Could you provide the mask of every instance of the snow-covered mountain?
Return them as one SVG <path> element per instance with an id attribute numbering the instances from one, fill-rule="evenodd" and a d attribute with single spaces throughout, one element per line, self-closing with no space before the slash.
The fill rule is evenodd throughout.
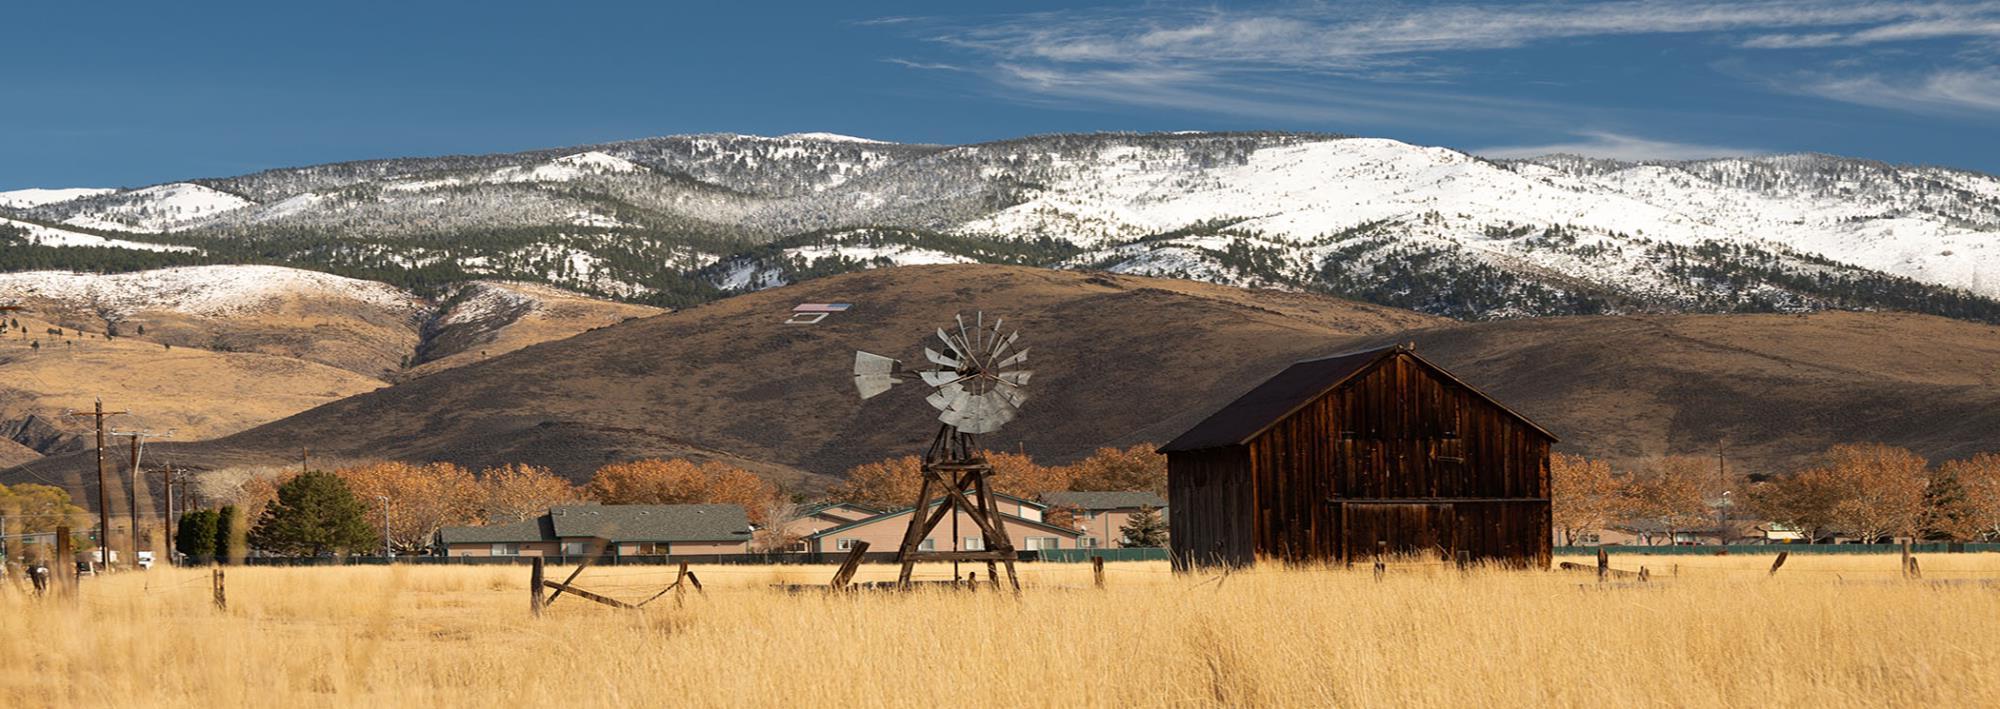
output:
<path id="1" fill-rule="evenodd" d="M 426 287 L 481 278 L 534 280 L 626 299 L 675 304 L 847 270 L 897 264 L 981 261 L 1109 270 L 1336 293 L 1460 317 L 1664 310 L 1704 311 L 1899 308 L 2000 320 L 2000 205 L 2000 178 L 1973 172 L 1812 155 L 1633 163 L 1560 156 L 1505 162 L 1383 139 L 1284 133 L 1055 135 L 962 146 L 903 145 L 827 134 L 678 136 L 517 154 L 381 160 L 277 170 L 1 207 L 22 227 L 200 249 L 153 259 L 270 260 Z"/>

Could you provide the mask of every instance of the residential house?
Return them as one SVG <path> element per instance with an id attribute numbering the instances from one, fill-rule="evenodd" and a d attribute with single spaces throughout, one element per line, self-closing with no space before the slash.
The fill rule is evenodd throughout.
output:
<path id="1" fill-rule="evenodd" d="M 1047 506 L 1031 500 L 996 493 L 993 498 L 1004 530 L 1017 551 L 1077 548 L 1082 532 L 1048 524 L 1042 520 Z M 846 552 L 856 541 L 867 541 L 871 552 L 896 552 L 909 526 L 910 507 L 819 530 L 806 539 L 807 551 L 824 553 Z M 975 551 L 984 549 L 983 535 L 970 517 L 961 512 L 956 512 L 942 521 L 923 542 L 921 549 L 929 551 Z M 932 509 L 943 502 L 938 500 L 931 503 Z"/>
<path id="2" fill-rule="evenodd" d="M 801 539 L 828 528 L 847 524 L 881 514 L 883 511 L 847 502 L 823 502 L 801 507 L 796 512 L 794 518 L 783 525 L 784 530 L 790 536 Z"/>
<path id="3" fill-rule="evenodd" d="M 1084 534 L 1078 540 L 1079 548 L 1121 548 L 1127 545 L 1122 529 L 1143 509 L 1153 509 L 1165 520 L 1166 501 L 1155 493 L 1144 491 L 1060 491 L 1042 494 L 1041 501 L 1052 508 L 1067 508 L 1075 511 L 1074 520 L 1076 528 Z"/>
<path id="4" fill-rule="evenodd" d="M 576 505 L 555 507 L 543 515 L 509 524 L 466 527 L 446 527 L 438 533 L 438 547 L 447 556 L 641 556 L 731 554 L 748 552 L 752 529 L 744 509 L 738 505 L 698 504 L 690 505 Z"/>

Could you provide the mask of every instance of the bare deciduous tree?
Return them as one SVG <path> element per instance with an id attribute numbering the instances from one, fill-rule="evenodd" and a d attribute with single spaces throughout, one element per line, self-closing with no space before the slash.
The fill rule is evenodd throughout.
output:
<path id="1" fill-rule="evenodd" d="M 367 509 L 367 521 L 377 530 L 387 526 L 388 546 L 400 553 L 419 553 L 430 548 L 439 530 L 446 526 L 472 524 L 478 521 L 480 507 L 484 500 L 484 492 L 470 471 L 450 463 L 438 462 L 420 465 L 398 462 L 380 462 L 337 470 L 336 474 Z"/>
<path id="2" fill-rule="evenodd" d="M 1839 480 L 1844 494 L 1834 509 L 1836 521 L 1846 532 L 1867 541 L 1896 536 L 1915 537 L 1925 520 L 1925 492 L 1928 482 L 1928 461 L 1909 450 L 1881 444 L 1836 445 L 1822 455 L 1813 469 L 1826 471 Z"/>
<path id="3" fill-rule="evenodd" d="M 517 521 L 540 515 L 555 506 L 581 502 L 586 499 L 582 492 L 568 480 L 554 474 L 545 468 L 519 464 L 511 464 L 481 471 L 479 482 L 484 494 L 481 516 L 486 524 L 500 524 Z"/>
<path id="4" fill-rule="evenodd" d="M 1550 459 L 1552 523 L 1562 533 L 1566 545 L 1573 545 L 1582 533 L 1605 528 L 1620 510 L 1625 500 L 1610 465 L 1604 461 L 1556 453 Z"/>
<path id="5" fill-rule="evenodd" d="M 895 509 L 910 506 L 918 493 L 921 479 L 922 459 L 912 455 L 858 465 L 846 472 L 843 482 L 830 491 L 831 498 L 877 509 Z"/>
<path id="6" fill-rule="evenodd" d="M 1713 513 L 1708 504 L 1706 492 L 1715 479 L 1715 474 L 1704 458 L 1685 456 L 1670 456 L 1653 459 L 1636 471 L 1627 482 L 1625 504 L 1632 519 L 1654 522 L 1664 528 L 1670 544 L 1676 532 L 1714 524 Z"/>

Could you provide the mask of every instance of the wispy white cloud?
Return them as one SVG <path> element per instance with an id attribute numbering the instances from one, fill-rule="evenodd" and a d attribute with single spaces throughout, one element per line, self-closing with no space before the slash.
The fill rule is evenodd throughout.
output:
<path id="1" fill-rule="evenodd" d="M 1560 154 L 1568 154 L 1620 160 L 1682 160 L 1759 154 L 1769 152 L 1758 149 L 1656 140 L 1604 131 L 1581 131 L 1573 136 L 1576 140 L 1534 145 L 1496 146 L 1471 150 L 1474 154 L 1497 158 L 1521 158 Z"/>
<path id="2" fill-rule="evenodd" d="M 1084 102 L 1326 122 L 1486 121 L 1545 128 L 1566 110 L 1555 102 L 1509 101 L 1483 93 L 1478 78 L 1492 52 L 1572 40 L 1650 35 L 1695 35 L 1712 46 L 1769 52 L 1957 38 L 1969 43 L 2000 38 L 2000 0 L 1909 2 L 1810 0 L 1716 1 L 1614 0 L 1607 2 L 1542 2 L 1518 5 L 1314 3 L 1257 8 L 1163 8 L 1156 5 L 979 17 L 971 20 L 893 18 L 895 22 L 968 57 L 946 65 L 892 59 L 911 68 L 952 68 L 985 77 L 996 90 L 1017 100 Z M 1844 87 L 1830 80 L 1821 95 L 1851 102 L 1886 93 L 1864 85 L 1872 68 L 1857 64 L 1841 68 L 1842 57 L 1814 57 L 1824 71 L 1845 71 L 1858 83 Z M 1932 102 L 1975 106 L 1984 90 L 1974 85 Z M 1636 150 L 1643 146 L 1599 139 L 1589 145 Z M 1953 91 L 1948 81 L 1936 93 Z"/>
<path id="3" fill-rule="evenodd" d="M 2000 68 L 1988 67 L 1981 69 L 1963 69 L 1943 70 L 1920 76 L 1899 78 L 1874 75 L 1843 77 L 1823 77 L 1793 84 L 1794 91 L 1846 102 L 1888 108 L 1954 114 L 2000 112 Z"/>
<path id="4" fill-rule="evenodd" d="M 887 58 L 882 61 L 903 66 L 912 69 L 942 71 L 967 71 L 965 67 L 946 63 L 922 62 L 900 58 Z"/>
<path id="5" fill-rule="evenodd" d="M 1848 32 L 1829 32 L 1802 34 L 1768 34 L 1755 36 L 1741 43 L 1743 47 L 1765 49 L 1789 49 L 1856 46 L 1950 38 L 2000 38 L 2000 10 L 1925 18 L 1879 25 Z"/>
<path id="6" fill-rule="evenodd" d="M 946 28 L 937 39 L 1017 61 L 1136 63 L 1182 62 L 1334 72 L 1350 72 L 1404 64 L 1434 53 L 1517 48 L 1548 40 L 1633 35 L 1830 30 L 1808 35 L 1767 34 L 1750 40 L 1774 46 L 1845 40 L 1872 42 L 1929 36 L 1978 34 L 1985 24 L 2000 23 L 2000 3 L 1833 2 L 1826 0 L 1768 0 L 1761 2 L 1663 2 L 1656 0 L 1629 0 L 1621 2 L 1500 5 L 1311 5 L 1248 11 L 1211 9 L 1174 11 L 1061 12 L 1009 17 L 976 26 Z"/>

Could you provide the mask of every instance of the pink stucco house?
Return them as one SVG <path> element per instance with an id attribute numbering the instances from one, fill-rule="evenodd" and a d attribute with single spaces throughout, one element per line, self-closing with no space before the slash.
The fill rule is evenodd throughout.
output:
<path id="1" fill-rule="evenodd" d="M 1166 501 L 1157 494 L 1144 491 L 1059 491 L 1042 494 L 1041 501 L 1051 508 L 1066 508 L 1073 511 L 1074 524 L 1081 533 L 1079 543 L 1082 548 L 1121 548 L 1128 545 L 1121 530 L 1141 509 L 1152 509 L 1161 516 L 1163 522 L 1166 518 Z"/>

